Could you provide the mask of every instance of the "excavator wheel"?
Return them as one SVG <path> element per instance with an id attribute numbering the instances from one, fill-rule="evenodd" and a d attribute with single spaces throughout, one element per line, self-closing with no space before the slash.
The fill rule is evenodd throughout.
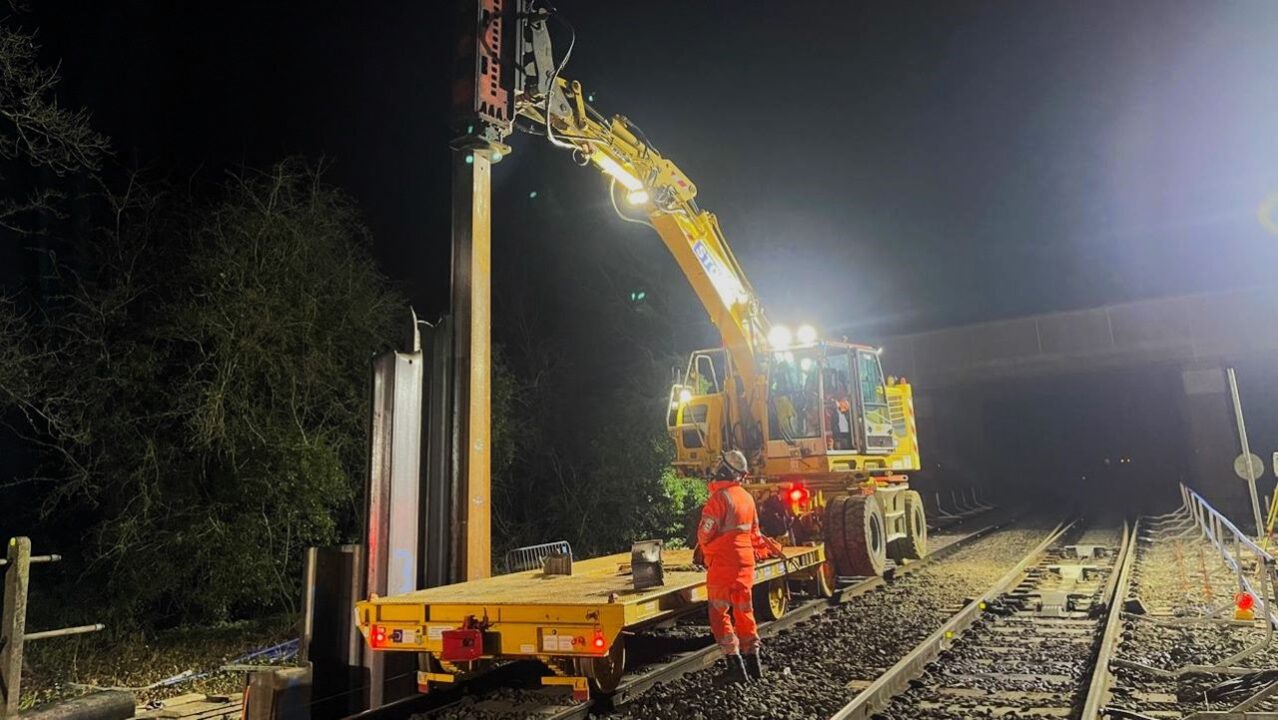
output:
<path id="1" fill-rule="evenodd" d="M 837 573 L 846 576 L 877 576 L 883 573 L 886 561 L 886 531 L 883 513 L 877 502 L 870 496 L 857 495 L 834 498 L 827 506 L 824 519 L 826 549 Z"/>
<path id="2" fill-rule="evenodd" d="M 831 499 L 824 510 L 821 525 L 826 549 L 827 563 L 836 575 L 841 574 L 848 565 L 844 544 L 834 540 L 843 536 L 843 528 L 844 506 L 848 497 L 839 496 Z"/>
<path id="3" fill-rule="evenodd" d="M 888 555 L 894 559 L 917 560 L 927 556 L 927 525 L 922 498 L 917 491 L 910 490 L 905 492 L 904 501 L 904 509 L 906 525 L 906 536 L 891 541 L 888 550 Z"/>

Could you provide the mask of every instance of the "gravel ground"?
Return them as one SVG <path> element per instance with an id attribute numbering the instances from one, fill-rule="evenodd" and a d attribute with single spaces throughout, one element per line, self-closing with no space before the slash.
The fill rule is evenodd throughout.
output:
<path id="1" fill-rule="evenodd" d="M 1119 529 L 1092 529 L 1080 535 L 1073 532 L 1057 544 L 1024 583 L 988 606 L 987 612 L 947 650 L 883 710 L 874 717 L 884 720 L 944 720 L 979 717 L 1014 717 L 1020 720 L 1061 717 L 1047 708 L 1078 711 L 1090 682 L 1094 656 L 1105 618 L 1101 615 L 1092 616 L 1086 611 L 1101 598 L 1122 538 Z M 1037 617 L 1033 590 L 1070 587 L 1089 596 L 1069 619 Z M 1071 585 L 1046 568 L 1053 563 L 1097 564 L 1099 571 L 1080 585 Z M 1102 545 L 1113 549 L 1108 558 L 1082 561 L 1063 547 L 1072 544 Z"/>
<path id="2" fill-rule="evenodd" d="M 568 695 L 556 690 L 531 690 L 506 688 L 487 694 L 479 698 L 466 698 L 456 705 L 433 713 L 412 715 L 410 720 L 510 720 L 517 718 L 528 720 L 550 714 L 576 704 Z"/>
<path id="3" fill-rule="evenodd" d="M 743 687 L 723 684 L 720 672 L 710 671 L 693 674 L 654 688 L 643 697 L 611 714 L 613 718 L 703 720 L 758 718 L 796 719 L 827 718 L 856 694 L 846 686 L 855 681 L 873 680 L 942 623 L 965 601 L 997 580 L 1049 531 L 1045 528 L 999 531 L 939 562 L 814 618 L 765 641 L 764 657 L 769 673 L 763 681 Z"/>

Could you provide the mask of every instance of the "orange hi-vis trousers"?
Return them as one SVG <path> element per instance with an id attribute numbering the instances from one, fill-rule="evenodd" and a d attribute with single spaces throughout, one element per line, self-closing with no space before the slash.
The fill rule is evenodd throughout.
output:
<path id="1" fill-rule="evenodd" d="M 760 644 L 752 603 L 751 590 L 737 583 L 726 586 L 708 586 L 709 621 L 716 643 L 726 656 L 741 653 L 749 654 L 758 652 Z"/>

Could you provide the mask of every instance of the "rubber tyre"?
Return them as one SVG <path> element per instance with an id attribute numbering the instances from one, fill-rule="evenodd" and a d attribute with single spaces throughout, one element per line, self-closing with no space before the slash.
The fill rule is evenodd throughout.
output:
<path id="1" fill-rule="evenodd" d="M 922 498 L 917 491 L 906 491 L 904 498 L 904 508 L 907 530 L 907 536 L 891 541 L 888 555 L 894 559 L 917 560 L 926 557 L 928 549 L 927 525 Z"/>
<path id="2" fill-rule="evenodd" d="M 765 620 L 776 620 L 781 618 L 788 609 L 789 592 L 784 579 L 774 579 L 753 588 L 752 594 L 754 607 L 756 615 Z"/>
<path id="3" fill-rule="evenodd" d="M 882 510 L 872 497 L 858 495 L 835 498 L 827 507 L 825 515 L 825 536 L 827 551 L 839 575 L 850 576 L 877 576 L 883 573 L 886 563 L 886 528 Z"/>
<path id="4" fill-rule="evenodd" d="M 843 527 L 846 502 L 848 498 L 844 496 L 833 497 L 827 504 L 822 515 L 822 529 L 828 562 L 836 576 L 844 573 L 844 569 L 848 567 L 846 549 L 842 540 L 844 533 Z"/>

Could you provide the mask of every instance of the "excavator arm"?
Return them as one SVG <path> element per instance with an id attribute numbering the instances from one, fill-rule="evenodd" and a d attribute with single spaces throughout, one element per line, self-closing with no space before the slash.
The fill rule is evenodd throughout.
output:
<path id="1" fill-rule="evenodd" d="M 760 374 L 769 326 L 759 300 L 726 242 L 715 215 L 698 207 L 696 201 L 697 187 L 672 160 L 662 156 L 642 132 L 623 116 L 605 117 L 590 105 L 580 83 L 560 77 L 550 50 L 546 16 L 533 16 L 528 24 L 531 36 L 522 65 L 525 69 L 515 97 L 515 114 L 527 123 L 526 130 L 545 136 L 552 144 L 572 153 L 577 164 L 594 167 L 610 178 L 612 201 L 621 213 L 618 199 L 645 217 L 672 254 L 720 333 L 737 371 L 749 386 Z"/>

